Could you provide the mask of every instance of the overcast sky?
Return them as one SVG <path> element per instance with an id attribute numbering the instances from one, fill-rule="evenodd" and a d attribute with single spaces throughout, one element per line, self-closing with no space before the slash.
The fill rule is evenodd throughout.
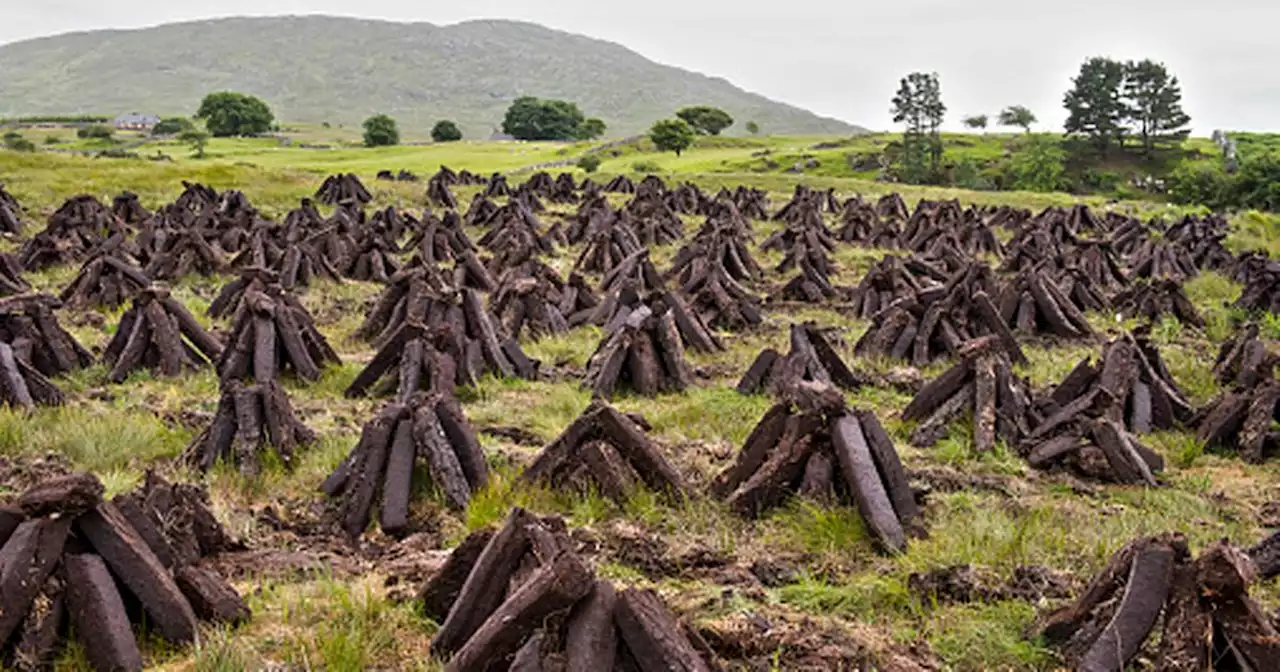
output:
<path id="1" fill-rule="evenodd" d="M 394 0 L 223 0 L 198 4 L 182 0 L 131 0 L 125 4 L 86 0 L 1 0 L 0 43 L 79 30 L 138 27 L 176 21 L 238 15 L 327 14 L 444 24 L 482 18 L 520 19 L 620 43 L 656 61 L 725 78 L 746 89 L 824 114 L 876 129 L 890 128 L 889 101 L 900 77 L 913 70 L 938 71 L 951 129 L 963 114 L 994 113 L 1007 104 L 1026 104 L 1040 117 L 1040 129 L 1060 129 L 1063 119 L 1062 96 L 1083 59 L 1097 54 L 1122 59 L 1149 57 L 1163 62 L 1183 81 L 1184 105 L 1199 136 L 1216 129 L 1280 130 L 1280 68 L 1276 68 L 1274 28 L 1280 21 L 1280 3 L 1275 0 L 1222 0 L 1214 3 L 1183 0 L 969 0 L 891 0 L 875 3 L 840 1 L 647 0 L 627 4 L 586 0 L 463 0 L 459 3 Z"/>

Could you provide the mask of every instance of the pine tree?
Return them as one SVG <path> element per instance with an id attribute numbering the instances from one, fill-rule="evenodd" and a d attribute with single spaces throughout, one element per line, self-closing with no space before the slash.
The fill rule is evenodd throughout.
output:
<path id="1" fill-rule="evenodd" d="M 1124 93 L 1127 103 L 1129 120 L 1136 126 L 1135 130 L 1141 138 L 1144 155 L 1150 156 L 1157 143 L 1163 141 L 1181 141 L 1189 135 L 1190 118 L 1183 110 L 1181 104 L 1182 95 L 1178 79 L 1170 75 L 1164 65 L 1147 59 L 1139 62 L 1129 62 L 1126 66 Z"/>
<path id="2" fill-rule="evenodd" d="M 1064 104 L 1070 114 L 1064 125 L 1067 134 L 1081 134 L 1090 137 L 1105 155 L 1113 144 L 1123 144 L 1124 122 L 1129 114 L 1122 90 L 1125 80 L 1126 69 L 1124 64 L 1102 57 L 1088 59 L 1081 67 L 1080 73 L 1073 80 L 1073 88 L 1064 96 Z"/>
<path id="3" fill-rule="evenodd" d="M 894 121 L 905 125 L 903 144 L 901 175 L 907 183 L 919 183 L 939 174 L 942 155 L 940 128 L 946 109 L 941 100 L 939 80 L 936 73 L 923 73 L 915 72 L 901 80 L 899 90 L 892 100 Z M 926 159 L 930 165 L 926 169 Z"/>

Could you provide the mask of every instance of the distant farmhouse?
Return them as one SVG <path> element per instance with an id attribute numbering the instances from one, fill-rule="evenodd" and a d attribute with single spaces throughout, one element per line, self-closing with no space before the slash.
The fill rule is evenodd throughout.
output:
<path id="1" fill-rule="evenodd" d="M 145 115 L 134 112 L 122 115 L 116 118 L 113 123 L 114 127 L 119 130 L 125 130 L 148 131 L 155 127 L 160 121 L 159 117 L 155 115 Z"/>

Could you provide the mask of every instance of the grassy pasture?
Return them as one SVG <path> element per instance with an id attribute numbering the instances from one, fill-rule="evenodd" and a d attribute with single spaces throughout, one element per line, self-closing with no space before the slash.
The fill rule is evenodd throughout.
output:
<path id="1" fill-rule="evenodd" d="M 1133 535 L 1179 529 L 1198 547 L 1225 535 L 1244 545 L 1263 538 L 1262 508 L 1280 498 L 1280 469 L 1251 466 L 1199 446 L 1187 431 L 1157 433 L 1149 442 L 1170 462 L 1162 489 L 1091 486 L 1031 471 L 1010 447 L 976 457 L 956 438 L 924 452 L 906 444 L 910 428 L 896 417 L 910 397 L 877 387 L 850 394 L 850 402 L 880 413 L 908 467 L 933 490 L 925 507 L 930 535 L 896 558 L 876 554 L 855 511 L 797 502 L 754 522 L 741 520 L 702 495 L 672 506 L 645 494 L 621 508 L 599 498 L 572 496 L 517 484 L 515 476 L 537 449 L 483 436 L 497 476 L 461 515 L 450 513 L 430 492 L 414 506 L 428 549 L 448 548 L 469 530 L 501 520 L 513 504 L 565 516 L 571 526 L 608 540 L 626 532 L 658 540 L 675 564 L 695 550 L 723 558 L 740 571 L 764 560 L 794 563 L 796 577 L 775 587 L 733 585 L 722 575 L 680 571 L 656 575 L 624 556 L 602 555 L 597 570 L 618 583 L 656 586 L 679 612 L 712 629 L 755 617 L 780 625 L 800 620 L 873 652 L 922 646 L 951 670 L 1052 670 L 1058 665 L 1048 650 L 1022 636 L 1040 606 L 1016 601 L 940 606 L 920 600 L 907 589 L 910 574 L 967 562 L 1007 577 L 1018 565 L 1041 565 L 1068 574 L 1078 587 Z M 281 217 L 331 172 L 356 172 L 375 195 L 373 206 L 425 207 L 425 184 L 375 182 L 376 170 L 407 168 L 426 178 L 442 164 L 483 174 L 574 156 L 586 146 L 489 143 L 315 150 L 281 146 L 275 139 L 213 140 L 207 160 L 192 160 L 183 146 L 151 144 L 176 160 L 156 162 L 0 152 L 0 180 L 31 211 L 34 229 L 66 197 L 86 192 L 107 199 L 128 188 L 152 208 L 177 197 L 183 179 L 242 191 L 268 216 Z M 435 625 L 395 598 L 408 587 L 388 585 L 388 564 L 378 561 L 353 572 L 334 570 L 252 576 L 237 583 L 256 613 L 253 623 L 235 630 L 209 629 L 197 649 L 176 652 L 153 642 L 147 648 L 148 663 L 164 670 L 317 669 L 441 669 L 426 653 Z M 75 467 L 100 472 L 112 492 L 127 490 L 151 467 L 180 479 L 200 479 L 173 462 L 216 403 L 217 377 L 209 371 L 174 381 L 136 375 L 121 386 L 108 385 L 101 365 L 58 381 L 73 400 L 67 407 L 26 414 L 0 410 L 0 456 L 64 455 Z M 321 500 L 315 486 L 346 455 L 377 403 L 340 396 L 372 351 L 350 337 L 379 288 L 370 283 L 321 284 L 303 291 L 301 298 L 345 361 L 315 385 L 286 384 L 297 411 L 323 439 L 290 470 L 272 464 L 255 480 L 223 468 L 204 477 L 223 522 L 259 548 L 317 553 L 314 542 L 270 530 L 259 514 L 267 507 L 286 514 L 306 511 Z M 771 401 L 737 394 L 731 386 L 763 347 L 784 348 L 788 323 L 810 319 L 842 329 L 846 358 L 862 367 L 885 369 L 886 363 L 853 359 L 850 347 L 869 325 L 830 308 L 776 309 L 759 332 L 726 336 L 728 352 L 692 359 L 708 375 L 685 393 L 615 401 L 622 410 L 645 413 L 660 444 L 694 485 L 703 485 L 727 463 Z M 1007 203 L 1033 209 L 1076 202 L 1067 194 L 996 193 L 888 185 L 844 175 L 794 175 L 750 172 L 751 154 L 767 148 L 784 155 L 834 138 L 714 140 L 680 158 L 633 146 L 605 159 L 603 174 L 629 172 L 636 161 L 653 161 L 671 180 L 689 180 L 709 189 L 746 184 L 769 190 L 776 208 L 798 183 L 835 188 L 842 197 L 899 190 L 908 198 L 958 198 L 967 203 Z M 460 394 L 472 424 L 515 426 L 549 442 L 589 403 L 589 394 L 570 377 L 533 382 L 487 379 Z M 1211 324 L 1205 331 L 1163 324 L 1157 332 L 1174 377 L 1198 404 L 1220 392 L 1210 373 L 1217 342 L 1227 336 L 1238 284 L 1207 272 L 1189 283 L 1188 292 Z M 1039 388 L 1056 382 L 1083 357 L 1098 355 L 1100 343 L 1027 347 L 1030 363 L 1018 370 Z M 568 369 L 582 367 L 599 341 L 599 330 L 585 327 L 567 335 L 524 343 L 529 355 Z M 1231 246 L 1280 250 L 1275 220 L 1261 214 L 1238 216 Z M 110 337 L 119 313 L 94 321 L 67 310 L 61 319 L 87 347 L 102 348 Z M 853 285 L 886 251 L 841 247 L 836 285 Z M 174 293 L 199 316 L 225 278 L 189 278 L 178 284 Z M 30 277 L 38 288 L 56 293 L 76 270 L 61 268 Z M 1146 216 L 1178 214 L 1163 204 L 1134 201 L 1109 205 Z M 71 649 L 60 662 L 65 669 L 86 669 L 82 650 Z M 779 644 L 774 669 L 787 670 L 797 650 Z M 1280 608 L 1280 589 L 1273 585 L 1258 592 L 1268 609 Z M 548 263 L 568 270 L 576 251 L 562 250 Z M 1130 327 L 1105 314 L 1092 316 L 1102 328 Z M 678 244 L 654 250 L 655 259 L 668 260 Z M 308 129 L 319 142 L 340 129 Z M 776 225 L 757 221 L 758 240 Z M 375 531 L 372 544 L 398 548 Z M 465 206 L 475 189 L 460 189 L 456 194 Z M 769 285 L 790 279 L 770 272 Z"/>

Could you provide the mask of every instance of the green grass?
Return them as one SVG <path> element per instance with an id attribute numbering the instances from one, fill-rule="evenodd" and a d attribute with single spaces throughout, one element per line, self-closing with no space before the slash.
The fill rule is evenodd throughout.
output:
<path id="1" fill-rule="evenodd" d="M 653 426 L 652 438 L 690 482 L 690 498 L 675 502 L 643 490 L 621 506 L 594 493 L 569 493 L 523 483 L 517 476 L 539 449 L 484 435 L 494 476 L 463 512 L 450 512 L 432 486 L 419 478 L 413 515 L 424 522 L 433 546 L 447 549 L 473 530 L 502 523 L 513 506 L 563 516 L 581 539 L 607 542 L 621 529 L 660 543 L 679 576 L 655 577 L 603 550 L 595 559 L 598 573 L 622 585 L 656 585 L 679 612 L 701 621 L 748 612 L 769 619 L 780 612 L 870 630 L 891 642 L 929 648 L 949 670 L 1051 670 L 1056 662 L 1038 644 L 1022 637 L 1035 613 L 1029 604 L 925 605 L 905 588 L 912 573 L 965 563 L 1005 575 L 1025 563 L 1068 572 L 1082 583 L 1132 536 L 1176 529 L 1189 535 L 1194 548 L 1226 535 L 1243 545 L 1263 537 L 1255 512 L 1280 488 L 1280 473 L 1201 446 L 1190 431 L 1161 432 L 1143 439 L 1169 461 L 1163 489 L 1097 486 L 1084 495 L 1068 480 L 1031 471 L 1010 445 L 981 456 L 969 449 L 970 422 L 956 422 L 951 436 L 925 451 L 907 445 L 910 427 L 897 416 L 911 396 L 875 386 L 849 393 L 849 402 L 878 413 L 919 485 L 935 486 L 928 473 L 942 471 L 977 484 L 957 491 L 931 486 L 924 509 L 929 536 L 895 557 L 877 553 L 855 508 L 792 501 L 754 521 L 742 519 L 707 495 L 707 483 L 731 460 L 772 400 L 763 395 L 743 396 L 731 388 L 764 347 L 785 348 L 788 324 L 809 320 L 841 330 L 846 358 L 859 369 L 881 373 L 900 364 L 852 357 L 851 346 L 870 325 L 829 307 L 770 308 L 766 325 L 748 334 L 725 334 L 726 352 L 689 354 L 701 377 L 690 390 L 649 399 L 622 394 L 614 403 L 624 411 L 642 413 Z M 152 466 L 178 479 L 202 479 L 210 486 L 215 510 L 230 529 L 257 544 L 280 544 L 254 513 L 267 506 L 291 512 L 323 506 L 315 486 L 348 454 L 380 400 L 344 398 L 341 393 L 373 353 L 368 344 L 349 338 L 380 288 L 370 282 L 320 283 L 301 292 L 301 299 L 345 361 L 311 384 L 287 379 L 285 386 L 300 416 L 322 436 L 318 445 L 299 454 L 291 469 L 270 460 L 255 478 L 224 464 L 202 478 L 174 463 L 216 401 L 217 377 L 209 370 L 173 381 L 139 373 L 120 385 L 107 385 L 101 364 L 57 380 L 71 400 L 66 408 L 23 413 L 0 410 L 0 456 L 62 454 L 76 467 L 100 472 L 112 493 L 127 490 Z M 290 133 L 341 148 L 325 151 L 278 147 L 273 140 L 217 141 L 208 160 L 166 163 L 0 152 L 0 180 L 27 206 L 36 225 L 66 197 L 85 191 L 106 198 L 130 188 L 151 208 L 176 197 L 181 178 L 244 191 L 266 216 L 278 217 L 315 189 L 322 173 L 356 171 L 374 192 L 374 206 L 423 207 L 425 185 L 374 183 L 374 170 L 408 168 L 426 177 L 441 163 L 482 173 L 560 156 L 558 146 L 468 144 L 371 150 L 347 147 L 352 130 L 308 127 Z M 359 577 L 307 576 L 242 582 L 256 619 L 240 629 L 207 631 L 199 649 L 147 648 L 148 661 L 175 669 L 227 670 L 267 664 L 312 669 L 437 669 L 426 648 L 435 626 L 390 597 L 381 566 Z M 627 171 L 636 160 L 659 161 L 674 179 L 691 180 L 708 189 L 746 184 L 768 189 L 776 208 L 798 182 L 871 196 L 899 188 L 909 199 L 958 197 L 965 203 L 1006 203 L 1032 208 L 1075 202 L 1070 195 L 975 192 L 889 185 L 851 177 L 751 173 L 731 164 L 763 149 L 839 155 L 884 139 L 708 139 L 679 161 L 636 146 L 606 160 L 606 170 Z M 486 378 L 459 393 L 473 425 L 523 428 L 548 443 L 592 401 L 576 378 L 601 339 L 598 328 L 522 342 L 549 374 L 538 382 Z M 1195 404 L 1203 404 L 1221 391 L 1210 372 L 1217 346 L 1243 315 L 1229 308 L 1241 289 L 1222 274 L 1206 272 L 1186 283 L 1187 294 L 1209 322 L 1205 330 L 1162 322 L 1154 334 L 1174 378 Z M 684 569 L 683 558 L 698 551 L 727 558 L 737 577 L 761 559 L 793 563 L 801 570 L 795 583 L 766 589 Z M 1039 390 L 1055 384 L 1082 359 L 1100 355 L 1102 341 L 1025 346 L 1029 363 L 1016 369 Z M 226 320 L 207 320 L 202 312 L 224 278 L 186 278 L 174 292 L 209 328 L 226 329 Z M 1237 217 L 1232 246 L 1272 248 L 1278 235 L 1272 218 L 1252 213 Z M 888 251 L 840 246 L 836 252 L 838 285 L 852 285 Z M 103 327 L 77 321 L 65 310 L 62 322 L 89 348 L 105 345 L 121 312 L 103 313 Z M 29 276 L 38 290 L 57 292 L 76 270 L 58 268 Z M 1097 313 L 1089 317 L 1104 335 L 1136 325 Z M 1117 206 L 1144 213 L 1174 212 L 1159 203 L 1129 202 Z M 546 261 L 563 272 L 570 267 L 576 250 L 560 250 Z M 994 136 L 963 150 L 992 153 L 1009 138 Z M 73 646 L 62 662 L 81 670 L 83 652 Z M 1280 337 L 1280 320 L 1262 320 L 1264 337 Z M 679 246 L 669 245 L 653 251 L 662 267 Z M 1275 608 L 1279 594 L 1263 590 L 1264 607 Z M 950 364 L 940 361 L 920 373 L 933 377 Z M 757 241 L 777 224 L 757 222 Z M 393 543 L 371 531 L 375 544 Z M 690 234 L 701 223 L 687 217 Z M 786 281 L 769 272 L 768 283 Z"/>

